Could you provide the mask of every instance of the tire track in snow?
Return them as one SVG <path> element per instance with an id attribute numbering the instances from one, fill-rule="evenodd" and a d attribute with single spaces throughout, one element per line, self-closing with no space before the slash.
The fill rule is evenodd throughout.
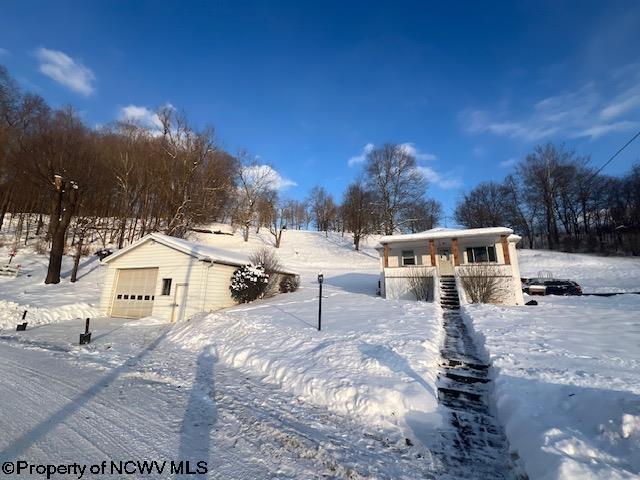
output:
<path id="1" fill-rule="evenodd" d="M 127 368 L 105 370 L 97 363 L 83 363 L 76 355 L 43 349 L 27 350 L 17 345 L 0 344 L 0 378 L 3 384 L 15 386 L 13 392 L 2 393 L 3 403 L 14 409 L 0 421 L 7 434 L 2 456 L 18 456 L 34 461 L 78 461 L 97 462 L 103 459 L 150 458 L 176 459 L 180 441 L 197 450 L 197 446 L 181 435 L 181 421 L 187 418 L 187 398 L 197 387 L 213 398 L 219 417 L 208 427 L 206 411 L 203 419 L 191 416 L 206 427 L 213 448 L 207 452 L 212 469 L 211 478 L 263 478 L 268 475 L 283 478 L 432 478 L 429 464 L 419 459 L 416 450 L 386 439 L 384 433 L 353 420 L 307 404 L 277 387 L 246 376 L 236 370 L 217 363 L 213 367 L 212 386 L 203 385 L 193 374 L 193 352 L 178 354 L 176 350 L 159 349 L 135 361 L 131 359 L 122 362 Z M 173 380 L 187 388 L 145 380 L 145 376 L 161 378 L 168 361 L 179 364 L 173 372 Z"/>

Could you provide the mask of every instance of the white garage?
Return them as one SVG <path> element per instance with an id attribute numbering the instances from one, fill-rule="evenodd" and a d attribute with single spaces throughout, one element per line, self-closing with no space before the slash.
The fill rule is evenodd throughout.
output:
<path id="1" fill-rule="evenodd" d="M 110 316 L 128 318 L 140 318 L 150 316 L 171 322 L 182 321 L 197 313 L 215 310 L 236 304 L 229 291 L 230 277 L 238 267 L 250 263 L 245 255 L 176 238 L 157 233 L 153 233 L 104 259 L 102 263 L 108 266 L 100 303 L 101 311 Z M 295 274 L 284 270 L 282 274 Z"/>

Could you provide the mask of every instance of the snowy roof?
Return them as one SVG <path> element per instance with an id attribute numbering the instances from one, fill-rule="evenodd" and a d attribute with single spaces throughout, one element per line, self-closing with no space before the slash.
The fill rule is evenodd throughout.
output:
<path id="1" fill-rule="evenodd" d="M 381 244 L 387 243 L 415 241 L 421 240 L 475 237 L 503 235 L 509 235 L 513 234 L 513 230 L 505 227 L 489 227 L 487 228 L 461 229 L 439 228 L 435 228 L 422 232 L 411 234 L 404 234 L 384 236 L 379 240 Z"/>
<path id="2" fill-rule="evenodd" d="M 123 254 L 140 245 L 149 241 L 154 241 L 196 258 L 200 260 L 231 265 L 243 266 L 251 263 L 248 255 L 244 253 L 227 250 L 190 241 L 158 233 L 151 233 L 134 243 L 105 258 L 102 263 L 107 263 Z M 298 274 L 283 267 L 278 273 L 282 273 L 295 275 Z"/>

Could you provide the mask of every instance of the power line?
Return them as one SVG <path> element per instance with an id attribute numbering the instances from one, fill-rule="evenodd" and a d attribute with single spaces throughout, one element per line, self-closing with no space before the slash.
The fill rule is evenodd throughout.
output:
<path id="1" fill-rule="evenodd" d="M 594 178 L 609 164 L 629 145 L 636 139 L 640 136 L 640 131 L 639 131 L 629 140 L 617 151 L 587 180 L 588 183 Z"/>

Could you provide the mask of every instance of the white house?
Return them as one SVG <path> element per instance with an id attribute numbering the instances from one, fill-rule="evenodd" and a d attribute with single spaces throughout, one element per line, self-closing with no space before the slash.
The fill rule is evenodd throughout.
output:
<path id="1" fill-rule="evenodd" d="M 381 294 L 387 298 L 411 298 L 408 278 L 418 276 L 426 278 L 431 285 L 431 292 L 439 277 L 450 276 L 458 277 L 469 275 L 472 270 L 469 266 L 485 267 L 492 266 L 486 270 L 493 276 L 499 277 L 502 294 L 500 303 L 510 305 L 520 305 L 524 304 L 516 246 L 522 237 L 513 234 L 513 230 L 503 227 L 460 229 L 437 228 L 414 234 L 394 235 L 382 237 L 379 246 L 381 274 L 380 285 Z"/>
<path id="2" fill-rule="evenodd" d="M 108 265 L 100 303 L 101 311 L 110 316 L 128 318 L 139 318 L 151 316 L 171 322 L 179 322 L 197 313 L 215 310 L 236 304 L 229 291 L 230 280 L 236 268 L 250 263 L 249 256 L 156 233 L 152 233 L 127 247 L 105 258 L 102 263 Z M 282 274 L 295 275 L 294 272 L 283 270 Z"/>

